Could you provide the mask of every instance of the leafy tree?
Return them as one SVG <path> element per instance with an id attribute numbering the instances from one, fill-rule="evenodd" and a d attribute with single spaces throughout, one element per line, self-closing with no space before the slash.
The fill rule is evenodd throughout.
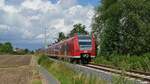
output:
<path id="1" fill-rule="evenodd" d="M 0 47 L 4 44 L 0 43 Z"/>
<path id="2" fill-rule="evenodd" d="M 13 52 L 13 48 L 10 42 L 7 42 L 3 44 L 0 44 L 0 53 L 12 53 Z"/>
<path id="3" fill-rule="evenodd" d="M 26 54 L 31 52 L 27 49 L 24 49 L 24 51 Z"/>
<path id="4" fill-rule="evenodd" d="M 3 44 L 1 42 L 0 44 L 0 53 L 2 53 L 2 48 Z"/>
<path id="5" fill-rule="evenodd" d="M 73 28 L 69 34 L 69 36 L 74 36 L 75 33 L 84 34 L 88 34 L 88 32 L 84 29 L 86 28 L 85 25 L 83 25 L 79 23 L 80 24 L 77 24 L 73 25 Z"/>
<path id="6" fill-rule="evenodd" d="M 92 28 L 92 32 L 96 35 L 98 44 L 99 44 L 99 50 L 98 50 L 100 54 L 110 54 L 116 52 L 114 53 L 127 54 L 137 54 L 137 55 L 148 52 L 150 51 L 150 28 L 150 12 L 149 14 L 150 8 L 150 1 L 148 0 L 102 0 L 101 3 L 101 5 L 96 9 L 96 13 L 93 19 Z"/>
<path id="7" fill-rule="evenodd" d="M 59 32 L 59 35 L 57 40 L 58 42 L 65 39 L 66 38 L 64 33 L 63 32 Z"/>

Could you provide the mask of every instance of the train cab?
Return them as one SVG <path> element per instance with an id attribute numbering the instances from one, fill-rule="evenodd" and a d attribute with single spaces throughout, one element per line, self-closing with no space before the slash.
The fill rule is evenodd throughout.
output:
<path id="1" fill-rule="evenodd" d="M 73 44 L 75 44 L 75 48 L 74 55 L 75 57 L 79 57 L 80 61 L 85 63 L 86 61 L 86 63 L 90 62 L 94 57 L 95 59 L 95 41 L 93 36 L 87 35 L 75 35 L 75 39 L 78 39 L 74 41 L 76 42 Z"/>

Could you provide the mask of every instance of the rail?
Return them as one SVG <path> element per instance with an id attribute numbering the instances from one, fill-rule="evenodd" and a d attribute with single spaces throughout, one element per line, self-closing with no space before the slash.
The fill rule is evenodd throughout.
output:
<path id="1" fill-rule="evenodd" d="M 104 71 L 113 73 L 123 75 L 128 77 L 137 79 L 148 82 L 150 83 L 150 73 L 148 72 L 144 72 L 132 70 L 123 71 L 118 68 L 113 67 L 100 64 L 101 65 L 95 64 L 86 64 L 88 65 L 84 65 L 84 66 L 96 69 Z"/>

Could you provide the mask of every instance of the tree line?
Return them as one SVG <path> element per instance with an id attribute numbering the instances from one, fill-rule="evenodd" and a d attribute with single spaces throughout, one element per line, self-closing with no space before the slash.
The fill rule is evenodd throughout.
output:
<path id="1" fill-rule="evenodd" d="M 98 50 L 98 54 L 107 55 L 109 55 L 113 53 L 121 54 L 138 55 L 139 55 L 150 52 L 150 0 L 101 0 L 101 4 L 96 8 L 96 12 L 93 18 L 92 23 L 92 32 L 94 33 L 97 40 Z"/>
<path id="2" fill-rule="evenodd" d="M 10 42 L 6 42 L 4 43 L 0 43 L 0 54 L 33 54 L 34 52 L 27 49 L 14 48 Z"/>

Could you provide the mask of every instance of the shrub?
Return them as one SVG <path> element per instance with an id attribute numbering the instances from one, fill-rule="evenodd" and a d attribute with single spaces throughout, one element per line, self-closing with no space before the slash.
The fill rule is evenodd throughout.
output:
<path id="1" fill-rule="evenodd" d="M 96 60 L 95 58 L 95 63 L 100 64 L 110 65 L 113 66 L 123 69 L 127 69 L 143 71 L 150 72 L 150 64 L 149 66 L 150 62 L 150 53 L 146 53 L 146 54 L 139 56 L 133 55 L 135 56 L 125 55 L 121 55 L 113 54 L 109 56 L 97 56 Z"/>

